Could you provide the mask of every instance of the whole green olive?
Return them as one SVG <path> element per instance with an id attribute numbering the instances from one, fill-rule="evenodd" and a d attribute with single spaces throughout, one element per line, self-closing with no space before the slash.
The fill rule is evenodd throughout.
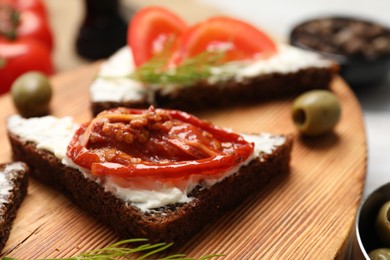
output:
<path id="1" fill-rule="evenodd" d="M 47 77 L 43 74 L 39 72 L 27 72 L 16 79 L 12 85 L 11 90 L 12 97 L 16 108 L 22 116 L 26 117 L 41 116 L 47 114 L 49 110 L 49 104 L 51 99 L 52 93 L 52 88 L 50 83 Z"/>
<path id="2" fill-rule="evenodd" d="M 378 213 L 376 218 L 375 227 L 377 235 L 380 240 L 384 245 L 389 246 L 390 246 L 390 201 L 389 201 L 384 204 L 383 204 Z"/>
<path id="3" fill-rule="evenodd" d="M 369 256 L 371 260 L 390 260 L 390 249 L 386 248 L 379 248 L 374 250 L 369 253 Z"/>
<path id="4" fill-rule="evenodd" d="M 312 90 L 299 96 L 293 101 L 292 108 L 292 117 L 293 121 L 300 132 L 305 135 L 314 136 L 320 135 L 330 131 L 333 129 L 340 119 L 341 113 L 341 108 L 339 100 L 332 92 L 325 90 Z"/>

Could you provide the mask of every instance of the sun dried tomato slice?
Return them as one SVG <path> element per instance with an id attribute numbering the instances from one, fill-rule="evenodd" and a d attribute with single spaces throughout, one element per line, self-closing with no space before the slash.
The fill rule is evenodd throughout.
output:
<path id="1" fill-rule="evenodd" d="M 132 177 L 146 176 L 158 178 L 174 178 L 190 176 L 194 174 L 209 175 L 217 174 L 230 169 L 247 159 L 253 152 L 253 144 L 246 141 L 239 135 L 214 126 L 210 123 L 199 119 L 187 113 L 175 110 L 151 109 L 135 109 L 119 108 L 103 112 L 90 122 L 82 125 L 76 132 L 68 147 L 67 154 L 77 165 L 89 169 L 96 175 L 110 175 L 127 178 Z"/>

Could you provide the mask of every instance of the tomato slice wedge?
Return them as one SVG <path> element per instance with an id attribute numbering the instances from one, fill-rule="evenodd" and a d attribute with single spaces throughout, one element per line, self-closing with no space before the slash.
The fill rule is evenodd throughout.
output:
<path id="1" fill-rule="evenodd" d="M 230 17 L 218 16 L 220 17 L 213 17 L 195 25 L 185 32 L 182 39 L 179 62 L 187 58 L 193 57 L 201 53 L 206 51 L 221 50 L 225 52 L 225 61 L 230 61 L 251 59 L 255 57 L 260 56 L 265 58 L 270 56 L 277 52 L 277 48 L 273 40 L 262 31 L 247 23 Z"/>
<path id="2" fill-rule="evenodd" d="M 132 19 L 128 29 L 128 44 L 132 51 L 135 65 L 139 66 L 149 60 L 155 55 L 164 49 L 167 42 L 170 41 L 172 51 L 179 45 L 178 40 L 183 33 L 188 27 L 186 23 L 179 17 L 175 14 L 161 7 L 146 7 L 137 12 Z"/>
<path id="3" fill-rule="evenodd" d="M 200 175 L 207 176 L 220 174 L 234 167 L 248 159 L 253 152 L 253 144 L 246 141 L 239 135 L 214 126 L 210 123 L 183 112 L 175 110 L 154 109 L 152 106 L 149 110 L 131 109 L 120 108 L 103 112 L 90 122 L 82 125 L 76 132 L 68 147 L 67 155 L 75 163 L 80 166 L 91 170 L 92 174 L 104 176 L 114 176 L 123 178 L 146 177 L 161 179 L 185 178 L 194 175 Z"/>

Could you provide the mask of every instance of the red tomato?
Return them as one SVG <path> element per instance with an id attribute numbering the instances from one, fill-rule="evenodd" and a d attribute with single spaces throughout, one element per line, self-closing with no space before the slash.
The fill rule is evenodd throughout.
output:
<path id="1" fill-rule="evenodd" d="M 47 16 L 46 8 L 42 0 L 11 0 L 15 2 L 17 2 L 17 6 L 19 6 L 20 10 L 24 11 L 28 10 L 41 15 L 41 16 L 46 18 Z"/>
<path id="2" fill-rule="evenodd" d="M 30 37 L 40 41 L 45 44 L 51 51 L 53 47 L 53 37 L 51 31 L 47 22 L 45 18 L 32 11 L 23 11 L 20 16 L 21 22 L 17 29 L 17 37 L 22 38 Z"/>
<path id="3" fill-rule="evenodd" d="M 172 39 L 174 41 L 172 51 L 179 43 L 177 41 L 187 28 L 186 24 L 180 17 L 161 7 L 147 7 L 136 13 L 132 19 L 128 31 L 128 44 L 131 48 L 136 66 L 140 66 L 141 65 L 163 49 L 168 40 Z"/>
<path id="4" fill-rule="evenodd" d="M 68 147 L 67 154 L 75 163 L 82 167 L 90 169 L 93 174 L 100 175 L 109 175 L 127 178 L 145 176 L 161 179 L 187 177 L 194 174 L 209 175 L 218 174 L 228 170 L 247 159 L 253 151 L 253 145 L 245 141 L 241 136 L 216 127 L 209 123 L 181 111 L 157 109 L 152 108 L 145 110 L 118 108 L 102 113 L 89 123 L 82 125 L 75 134 Z"/>
<path id="5" fill-rule="evenodd" d="M 50 55 L 53 43 L 52 35 L 46 17 L 46 10 L 41 0 L 0 0 L 0 94 L 6 92 L 10 89 L 11 85 L 16 78 L 27 71 L 36 70 L 49 75 L 53 73 L 53 67 Z M 13 20 L 15 16 L 19 20 Z"/>
<path id="6" fill-rule="evenodd" d="M 50 51 L 41 42 L 28 38 L 15 40 L 11 41 L 6 39 L 0 38 L 0 60 L 3 60 L 4 65 L 0 65 L 0 94 L 7 92 L 10 88 L 13 81 L 22 74 L 28 71 L 35 70 L 40 71 L 48 75 L 53 74 L 53 68 Z"/>
<path id="7" fill-rule="evenodd" d="M 1 0 L 3 4 L 7 5 L 12 6 L 15 8 L 16 8 L 21 11 L 25 11 L 28 10 L 41 15 L 44 17 L 48 16 L 47 15 L 46 8 L 42 0 Z"/>
<path id="8" fill-rule="evenodd" d="M 249 24 L 239 20 L 227 17 L 214 17 L 197 24 L 190 28 L 182 37 L 182 47 L 180 51 L 180 59 L 182 60 L 196 55 L 208 50 L 220 49 L 226 51 L 226 61 L 251 59 L 257 56 L 269 57 L 277 51 L 276 45 L 266 34 Z"/>
<path id="9" fill-rule="evenodd" d="M 0 7 L 0 30 L 4 37 L 8 37 L 21 38 L 30 37 L 38 40 L 47 45 L 50 50 L 52 50 L 53 44 L 53 38 L 46 15 L 43 3 L 37 0 L 1 0 Z M 12 22 L 12 17 L 16 16 L 18 20 L 16 23 Z"/>

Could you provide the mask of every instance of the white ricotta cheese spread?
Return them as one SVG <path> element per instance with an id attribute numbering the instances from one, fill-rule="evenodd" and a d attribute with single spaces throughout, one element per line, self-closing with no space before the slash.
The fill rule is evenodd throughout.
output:
<path id="1" fill-rule="evenodd" d="M 117 177 L 97 177 L 93 175 L 86 169 L 80 167 L 75 164 L 66 156 L 67 146 L 79 125 L 73 122 L 71 117 L 58 118 L 51 116 L 36 118 L 24 119 L 17 114 L 8 118 L 8 130 L 24 140 L 36 143 L 37 148 L 51 152 L 66 165 L 77 169 L 87 178 L 89 178 L 104 186 L 105 190 L 111 192 L 120 198 L 145 211 L 171 204 L 188 202 L 192 199 L 188 195 L 200 182 L 205 189 L 206 188 L 222 180 L 228 176 L 236 172 L 241 166 L 246 165 L 255 158 L 259 157 L 263 153 L 270 154 L 276 147 L 285 144 L 285 137 L 268 134 L 254 135 L 242 135 L 248 142 L 252 142 L 256 145 L 253 154 L 244 162 L 232 169 L 219 175 L 205 179 L 204 176 L 196 175 L 169 183 L 152 180 L 145 178 L 132 178 L 131 182 L 125 182 Z"/>
<path id="2" fill-rule="evenodd" d="M 146 89 L 140 82 L 130 79 L 129 75 L 134 69 L 133 57 L 128 48 L 124 47 L 116 53 L 106 62 L 102 64 L 100 71 L 96 79 L 93 83 L 90 90 L 91 100 L 94 101 L 105 101 L 122 102 L 136 100 L 142 100 L 147 96 Z"/>
<path id="3" fill-rule="evenodd" d="M 12 174 L 15 171 L 19 171 L 24 169 L 21 163 L 15 163 L 11 164 L 7 164 L 0 175 L 0 206 L 1 208 L 2 204 L 6 203 L 9 201 L 7 199 L 9 195 L 13 188 L 12 182 L 11 181 L 13 177 Z"/>
<path id="4" fill-rule="evenodd" d="M 144 87 L 140 82 L 130 79 L 129 76 L 135 68 L 131 50 L 126 46 L 119 50 L 102 65 L 96 80 L 92 84 L 90 88 L 91 102 L 121 102 L 146 100 L 153 102 L 153 92 Z M 211 84 L 217 82 L 222 78 L 226 79 L 226 74 L 228 78 L 232 77 L 238 82 L 263 75 L 275 73 L 291 73 L 303 69 L 311 67 L 327 67 L 331 65 L 331 61 L 322 58 L 317 54 L 307 51 L 299 49 L 289 45 L 279 45 L 277 54 L 267 59 L 259 59 L 249 63 L 235 62 L 230 63 L 222 67 L 214 68 L 212 71 L 213 76 L 208 79 Z M 164 87 L 164 93 L 168 93 L 175 90 L 177 86 Z M 159 86 L 153 86 L 154 90 Z"/>

